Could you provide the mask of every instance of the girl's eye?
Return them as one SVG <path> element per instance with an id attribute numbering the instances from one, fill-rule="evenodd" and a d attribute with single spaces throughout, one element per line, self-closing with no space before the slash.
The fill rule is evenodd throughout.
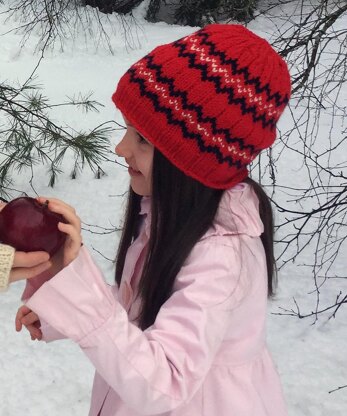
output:
<path id="1" fill-rule="evenodd" d="M 148 144 L 148 142 L 144 137 L 139 134 L 138 133 L 139 141 L 139 142 L 144 144 Z"/>

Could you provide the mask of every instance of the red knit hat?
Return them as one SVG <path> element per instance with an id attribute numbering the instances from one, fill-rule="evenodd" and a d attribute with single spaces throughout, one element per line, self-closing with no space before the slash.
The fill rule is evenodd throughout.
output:
<path id="1" fill-rule="evenodd" d="M 212 188 L 226 189 L 233 186 L 248 176 L 247 166 L 262 150 L 272 145 L 276 136 L 276 124 L 290 97 L 290 78 L 287 65 L 266 40 L 259 37 L 241 25 L 226 25 L 212 24 L 179 40 L 156 48 L 132 66 L 121 78 L 116 91 L 111 98 L 130 123 L 168 159 L 185 174 Z"/>

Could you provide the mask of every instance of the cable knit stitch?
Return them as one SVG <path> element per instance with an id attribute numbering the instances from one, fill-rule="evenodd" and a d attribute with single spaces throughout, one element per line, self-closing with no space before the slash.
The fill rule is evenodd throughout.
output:
<path id="1" fill-rule="evenodd" d="M 0 291 L 4 291 L 8 288 L 10 272 L 13 264 L 14 256 L 15 251 L 13 247 L 7 245 L 1 244 L 0 245 Z"/>

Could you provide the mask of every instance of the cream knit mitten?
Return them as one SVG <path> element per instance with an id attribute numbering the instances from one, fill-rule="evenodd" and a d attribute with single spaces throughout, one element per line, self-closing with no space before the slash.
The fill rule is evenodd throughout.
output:
<path id="1" fill-rule="evenodd" d="M 9 282 L 10 273 L 13 263 L 15 251 L 16 250 L 12 247 L 7 245 L 1 244 L 0 245 L 0 292 L 4 291 L 8 288 Z"/>

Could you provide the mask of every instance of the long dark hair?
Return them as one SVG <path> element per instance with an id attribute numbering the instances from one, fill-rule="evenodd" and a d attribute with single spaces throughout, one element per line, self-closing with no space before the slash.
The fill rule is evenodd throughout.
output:
<path id="1" fill-rule="evenodd" d="M 145 329 L 153 324 L 161 306 L 171 295 L 175 279 L 184 262 L 197 242 L 205 233 L 211 225 L 217 211 L 224 190 L 212 189 L 187 176 L 168 161 L 159 151 L 155 149 L 153 161 L 151 208 L 151 227 L 148 251 L 139 285 L 139 293 L 142 305 L 138 319 L 140 328 Z M 116 263 L 116 283 L 120 285 L 126 254 L 131 243 L 137 237 L 139 225 L 139 214 L 141 197 L 130 189 L 124 227 L 118 251 Z M 272 210 L 265 193 L 254 181 L 248 180 L 253 187 L 260 201 L 260 207 L 265 209 L 262 219 L 264 223 L 266 237 L 262 238 L 266 253 L 270 253 L 268 263 L 269 294 L 272 294 L 273 258 L 273 250 L 271 246 L 273 239 Z M 271 213 L 271 222 L 267 218 Z"/>
<path id="2" fill-rule="evenodd" d="M 257 182 L 250 178 L 248 178 L 243 181 L 248 183 L 253 189 L 258 199 L 259 203 L 259 214 L 262 222 L 264 226 L 264 231 L 260 237 L 265 251 L 267 268 L 268 282 L 268 296 L 270 297 L 274 295 L 275 289 L 277 282 L 277 277 L 276 264 L 274 254 L 274 225 L 273 212 L 270 200 L 263 188 Z"/>

